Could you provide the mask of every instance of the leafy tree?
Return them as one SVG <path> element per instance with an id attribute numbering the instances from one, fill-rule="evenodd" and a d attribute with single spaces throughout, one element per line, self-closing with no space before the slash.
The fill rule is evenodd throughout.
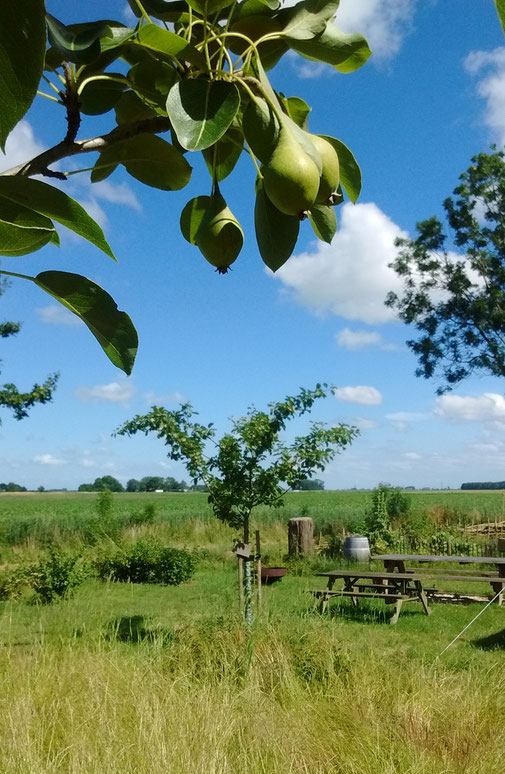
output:
<path id="1" fill-rule="evenodd" d="M 148 476 L 142 478 L 139 483 L 139 491 L 146 492 L 153 492 L 157 490 L 162 490 L 164 486 L 164 481 L 163 477 L 155 476 Z"/>
<path id="2" fill-rule="evenodd" d="M 244 239 L 242 228 L 226 203 L 221 187 L 243 153 L 249 154 L 256 174 L 254 215 L 257 243 L 262 259 L 274 272 L 287 261 L 296 246 L 301 220 L 307 217 L 317 238 L 330 242 L 336 230 L 335 206 L 343 200 L 343 191 L 355 202 L 361 187 L 361 173 L 352 153 L 337 137 L 311 134 L 308 127 L 309 106 L 297 96 L 287 97 L 273 89 L 267 74 L 289 52 L 330 65 L 340 73 L 349 73 L 364 65 L 371 51 L 361 34 L 343 34 L 333 21 L 340 0 L 302 0 L 284 9 L 279 0 L 188 0 L 128 0 L 138 21 L 134 27 L 109 19 L 66 26 L 45 10 L 44 0 L 20 0 L 0 3 L 0 49 L 2 53 L 0 149 L 37 94 L 48 97 L 65 114 L 67 130 L 47 151 L 0 175 L 0 254 L 18 258 L 49 244 L 60 245 L 55 223 L 68 227 L 110 257 L 115 257 L 100 228 L 81 206 L 60 189 L 32 177 L 39 175 L 66 181 L 69 169 L 54 170 L 54 164 L 77 155 L 96 153 L 91 173 L 92 183 L 106 179 L 120 165 L 141 183 L 169 192 L 187 186 L 192 171 L 185 152 L 202 153 L 211 180 L 183 209 L 180 223 L 183 236 L 222 274 L 239 255 Z M 130 318 L 100 286 L 78 274 L 48 270 L 31 277 L 20 272 L 16 263 L 16 270 L 2 272 L 34 283 L 83 320 L 114 364 L 130 374 L 137 350 L 137 335 Z M 105 115 L 103 135 L 78 139 L 84 116 Z"/>
<path id="3" fill-rule="evenodd" d="M 30 392 L 21 393 L 13 383 L 4 384 L 0 389 L 0 406 L 8 409 L 12 411 L 16 419 L 20 420 L 26 417 L 30 408 L 39 403 L 46 403 L 52 400 L 53 393 L 58 379 L 58 374 L 53 374 L 47 378 L 45 382 L 41 385 L 35 384 L 32 388 Z M 21 327 L 20 323 L 11 321 L 6 321 L 0 324 L 0 337 L 7 338 L 18 333 Z M 4 293 L 7 286 L 7 282 L 3 277 L 0 281 L 0 296 Z"/>
<path id="4" fill-rule="evenodd" d="M 140 482 L 135 479 L 131 479 L 127 481 L 126 487 L 126 491 L 129 492 L 136 492 L 140 491 Z"/>
<path id="5" fill-rule="evenodd" d="M 460 184 L 454 189 L 454 197 L 445 199 L 444 208 L 452 237 L 450 244 L 441 221 L 436 217 L 417 223 L 417 239 L 398 239 L 399 254 L 391 266 L 404 281 L 402 294 L 389 293 L 385 303 L 394 309 L 401 320 L 417 329 L 419 337 L 406 342 L 419 359 L 416 375 L 428 378 L 441 375 L 442 383 L 438 389 L 439 394 L 449 390 L 476 371 L 505 378 L 505 153 L 493 147 L 493 154 L 480 153 L 472 159 L 472 165 L 460 177 Z"/>
<path id="6" fill-rule="evenodd" d="M 5 486 L 5 487 L 4 491 L 9 492 L 25 492 L 27 491 L 26 487 L 20 485 L 13 482 L 9 482 L 8 484 L 1 486 Z"/>
<path id="7" fill-rule="evenodd" d="M 302 491 L 307 491 L 324 490 L 324 482 L 320 479 L 316 478 L 312 479 L 308 478 L 294 482 L 294 489 Z"/>
<path id="8" fill-rule="evenodd" d="M 88 491 L 101 492 L 107 490 L 111 492 L 124 492 L 124 487 L 115 477 L 108 475 L 105 476 L 96 478 L 93 484 L 81 484 L 78 489 L 78 491 Z"/>

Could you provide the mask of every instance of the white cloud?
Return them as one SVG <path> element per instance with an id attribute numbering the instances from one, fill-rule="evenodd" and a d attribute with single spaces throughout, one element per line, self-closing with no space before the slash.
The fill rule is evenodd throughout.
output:
<path id="1" fill-rule="evenodd" d="M 107 180 L 92 184 L 91 191 L 94 197 L 113 203 L 129 206 L 138 211 L 142 209 L 141 205 L 132 189 L 126 183 L 114 184 Z"/>
<path id="2" fill-rule="evenodd" d="M 347 202 L 341 209 L 341 225 L 331 244 L 314 243 L 313 251 L 294 256 L 274 275 L 287 287 L 294 300 L 318 314 L 331 313 L 352 320 L 358 320 L 370 324 L 381 323 L 395 318 L 394 312 L 383 304 L 388 291 L 401 290 L 402 282 L 388 265 L 396 257 L 395 238 L 408 236 L 373 203 L 353 205 Z"/>
<path id="3" fill-rule="evenodd" d="M 417 0 L 341 0 L 336 17 L 336 24 L 344 31 L 350 33 L 358 32 L 364 35 L 367 39 L 374 55 L 374 59 L 379 58 L 383 59 L 390 58 L 397 54 L 402 44 L 404 37 L 410 32 L 416 8 Z"/>
<path id="4" fill-rule="evenodd" d="M 423 457 L 419 454 L 415 452 L 405 452 L 403 456 L 408 460 L 415 461 L 421 460 Z"/>
<path id="5" fill-rule="evenodd" d="M 173 391 L 163 394 L 158 394 L 153 391 L 149 391 L 145 393 L 145 398 L 148 405 L 162 405 L 166 403 L 170 404 L 177 403 L 183 403 L 187 401 L 187 398 L 181 393 L 177 391 Z"/>
<path id="6" fill-rule="evenodd" d="M 357 426 L 361 430 L 368 430 L 376 428 L 378 423 L 376 421 L 366 418 L 362 417 L 358 417 L 350 421 L 350 424 Z"/>
<path id="7" fill-rule="evenodd" d="M 49 453 L 34 456 L 33 461 L 37 464 L 48 466 L 61 466 L 67 464 L 65 460 L 55 457 Z"/>
<path id="8" fill-rule="evenodd" d="M 505 48 L 501 47 L 491 51 L 473 51 L 466 58 L 464 62 L 465 69 L 472 75 L 484 74 L 477 86 L 478 94 L 487 102 L 484 114 L 484 122 L 491 131 L 495 140 L 501 145 L 505 142 Z"/>
<path id="9" fill-rule="evenodd" d="M 453 395 L 444 395 L 437 398 L 436 405 L 434 411 L 437 415 L 445 419 L 457 422 L 467 421 L 488 422 L 503 424 L 505 423 L 505 399 L 503 395 L 492 393 L 484 393 L 483 395 L 476 397 Z"/>
<path id="10" fill-rule="evenodd" d="M 41 153 L 45 148 L 36 139 L 31 125 L 25 120 L 21 120 L 16 126 L 8 137 L 6 143 L 5 152 L 5 156 L 0 152 L 0 171 L 6 170 L 30 160 Z"/>
<path id="11" fill-rule="evenodd" d="M 112 402 L 126 405 L 135 393 L 136 389 L 133 383 L 124 381 L 125 382 L 114 382 L 104 385 L 98 385 L 90 388 L 80 387 L 75 392 L 77 399 L 83 402 Z"/>
<path id="12" fill-rule="evenodd" d="M 84 457 L 79 460 L 78 464 L 82 467 L 87 468 L 92 468 L 97 467 L 97 462 L 87 457 Z"/>
<path id="13" fill-rule="evenodd" d="M 371 386 L 347 386 L 334 389 L 334 396 L 341 401 L 357 403 L 365 405 L 378 405 L 382 403 L 382 395 L 377 389 Z"/>
<path id="14" fill-rule="evenodd" d="M 350 350 L 355 350 L 364 348 L 370 346 L 376 346 L 382 349 L 392 350 L 397 348 L 394 345 L 388 344 L 384 341 L 380 333 L 373 331 L 362 331 L 352 330 L 348 328 L 344 328 L 335 335 L 337 346 Z"/>
<path id="15" fill-rule="evenodd" d="M 392 413 L 386 415 L 386 418 L 391 424 L 395 430 L 402 432 L 406 431 L 409 427 L 411 423 L 426 420 L 431 415 L 415 412 L 400 411 Z"/>
<path id="16" fill-rule="evenodd" d="M 84 324 L 81 319 L 61 305 L 49 305 L 35 310 L 40 320 L 45 323 L 52 324 L 70 325 L 71 326 L 80 325 Z"/>

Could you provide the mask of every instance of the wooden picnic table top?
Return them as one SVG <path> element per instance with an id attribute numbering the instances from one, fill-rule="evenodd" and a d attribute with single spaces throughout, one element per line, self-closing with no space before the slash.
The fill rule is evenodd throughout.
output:
<path id="1" fill-rule="evenodd" d="M 486 564 L 505 565 L 505 557 L 492 557 L 456 556 L 450 555 L 446 556 L 438 555 L 395 554 L 375 554 L 370 558 L 374 560 L 397 562 L 416 561 L 421 563 L 426 562 L 453 562 L 463 564 L 469 563 L 480 564 Z"/>
<path id="2" fill-rule="evenodd" d="M 345 570 L 338 569 L 330 571 L 316 573 L 316 576 L 336 579 L 341 578 L 372 579 L 370 580 L 379 579 L 397 581 L 407 580 L 414 581 L 424 581 L 430 578 L 429 574 L 416 575 L 415 572 L 399 572 L 379 571 Z M 433 578 L 441 580 L 466 581 L 477 581 L 485 583 L 494 582 L 504 582 L 499 577 L 489 578 L 481 576 L 465 576 L 460 578 L 459 576 L 443 576 L 437 575 Z"/>

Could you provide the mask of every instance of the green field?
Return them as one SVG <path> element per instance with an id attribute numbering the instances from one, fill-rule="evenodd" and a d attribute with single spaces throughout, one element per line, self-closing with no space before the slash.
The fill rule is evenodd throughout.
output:
<path id="1" fill-rule="evenodd" d="M 314 572 L 339 565 L 340 560 L 322 557 L 289 565 L 289 573 L 280 583 L 264 588 L 263 610 L 256 617 L 250 643 L 237 609 L 236 564 L 230 550 L 233 531 L 213 519 L 203 495 L 121 495 L 114 496 L 114 514 L 123 531 L 117 539 L 130 541 L 153 534 L 169 544 L 199 549 L 200 562 L 194 579 L 178 587 L 85 580 L 72 597 L 49 605 L 35 604 L 29 596 L 0 604 L 0 773 L 14 774 L 302 774 L 501 774 L 505 752 L 505 669 L 505 607 L 490 606 L 446 653 L 441 652 L 484 606 L 480 605 L 433 604 L 433 614 L 426 618 L 419 603 L 408 605 L 394 628 L 387 624 L 388 609 L 379 601 L 362 602 L 356 610 L 347 599 L 332 603 L 329 616 L 319 616 L 308 591 L 321 585 Z M 40 556 L 51 540 L 90 559 L 100 548 L 89 528 L 96 520 L 97 497 L 91 494 L 0 495 L 0 559 L 4 569 Z M 317 522 L 349 523 L 361 519 L 371 493 L 355 492 L 293 493 L 283 510 L 259 514 L 267 559 L 282 561 L 286 548 L 286 519 L 311 514 Z M 415 509 L 449 509 L 455 519 L 501 519 L 502 493 L 413 493 Z M 150 523 L 133 523 L 150 502 L 156 504 Z M 488 593 L 488 584 L 476 585 L 470 591 Z"/>

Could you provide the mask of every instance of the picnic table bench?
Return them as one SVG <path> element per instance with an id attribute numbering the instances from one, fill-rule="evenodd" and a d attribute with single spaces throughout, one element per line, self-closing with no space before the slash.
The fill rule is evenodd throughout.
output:
<path id="1" fill-rule="evenodd" d="M 489 582 L 495 595 L 505 589 L 505 557 L 483 557 L 404 554 L 379 554 L 370 557 L 374 560 L 382 560 L 386 571 L 393 573 L 403 573 L 408 572 L 440 580 L 457 580 L 473 582 Z M 480 570 L 474 567 L 470 570 L 454 570 L 443 568 L 413 568 L 406 566 L 406 562 L 415 562 L 423 564 L 444 563 L 457 563 L 461 565 L 471 565 L 494 564 L 495 570 Z M 497 600 L 498 605 L 502 604 L 504 595 L 500 594 Z"/>

